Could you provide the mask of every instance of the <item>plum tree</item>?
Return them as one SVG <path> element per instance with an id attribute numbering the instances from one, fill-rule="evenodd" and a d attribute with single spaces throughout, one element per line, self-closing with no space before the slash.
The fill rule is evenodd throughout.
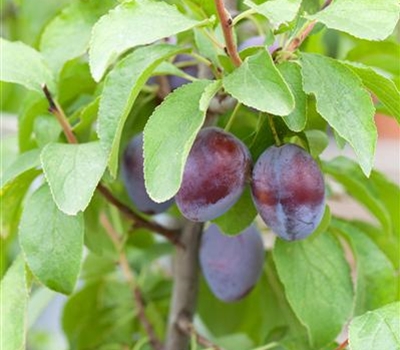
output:
<path id="1" fill-rule="evenodd" d="M 285 240 L 296 240 L 305 238 L 313 232 L 320 222 L 324 213 L 325 193 L 324 180 L 321 172 L 317 164 L 305 150 L 294 144 L 288 144 L 279 147 L 275 146 L 270 147 L 260 156 L 253 169 L 252 182 L 252 193 L 255 204 L 262 218 L 272 231 Z"/>
<path id="2" fill-rule="evenodd" d="M 163 212 L 171 206 L 174 200 L 172 199 L 162 203 L 156 203 L 150 198 L 146 190 L 144 182 L 143 163 L 143 134 L 141 133 L 132 138 L 125 150 L 123 156 L 121 171 L 123 181 L 128 194 L 130 198 L 137 208 L 141 211 L 148 214 L 155 214 Z"/>
<path id="3" fill-rule="evenodd" d="M 185 167 L 181 186 L 176 196 L 176 202 L 182 214 L 189 219 L 193 221 L 205 221 L 213 219 L 221 215 L 229 209 L 238 199 L 242 193 L 246 183 L 250 176 L 251 169 L 251 157 L 247 148 L 241 141 L 231 134 L 225 132 L 221 129 L 214 127 L 209 127 L 203 129 L 199 132 L 188 157 Z"/>
<path id="4" fill-rule="evenodd" d="M 264 260 L 264 254 L 263 243 L 260 235 L 254 224 L 235 236 L 228 236 L 222 233 L 218 227 L 213 223 L 204 233 L 202 237 L 200 252 L 200 263 L 205 278 L 211 290 L 216 297 L 223 301 L 228 302 L 239 300 L 248 294 L 257 282 L 261 274 Z"/>
<path id="5" fill-rule="evenodd" d="M 264 46 L 265 44 L 265 36 L 260 35 L 258 36 L 254 36 L 247 39 L 240 43 L 238 47 L 238 51 L 242 51 L 246 49 L 247 48 L 257 46 Z M 273 44 L 268 47 L 268 50 L 271 54 L 279 48 L 279 43 L 276 39 Z"/>

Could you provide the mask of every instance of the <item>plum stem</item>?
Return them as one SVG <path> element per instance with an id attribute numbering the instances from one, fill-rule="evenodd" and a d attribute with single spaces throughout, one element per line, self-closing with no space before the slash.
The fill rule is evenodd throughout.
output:
<path id="1" fill-rule="evenodd" d="M 253 9 L 249 9 L 247 10 L 242 12 L 233 19 L 232 24 L 233 26 L 237 25 L 237 23 L 246 18 L 248 18 L 252 15 L 256 13 L 257 12 Z"/>
<path id="2" fill-rule="evenodd" d="M 178 320 L 177 323 L 178 328 L 179 327 L 180 331 L 188 335 L 189 336 L 194 337 L 197 343 L 202 346 L 208 348 L 206 349 L 220 350 L 224 350 L 221 347 L 213 343 L 209 340 L 197 332 L 193 324 L 185 315 L 181 315 Z"/>
<path id="3" fill-rule="evenodd" d="M 156 350 L 162 350 L 163 347 L 155 332 L 153 327 L 147 317 L 145 311 L 145 306 L 142 294 L 135 280 L 135 276 L 131 269 L 119 235 L 115 230 L 108 218 L 103 212 L 100 216 L 100 221 L 105 229 L 109 237 L 113 243 L 118 253 L 119 264 L 126 280 L 131 290 L 134 301 L 137 308 L 137 315 L 140 322 L 148 335 L 151 346 Z"/>
<path id="4" fill-rule="evenodd" d="M 241 106 L 241 104 L 242 103 L 238 102 L 235 107 L 231 114 L 231 115 L 224 129 L 227 133 L 229 131 L 232 125 L 239 110 Z"/>
<path id="5" fill-rule="evenodd" d="M 238 53 L 236 45 L 234 39 L 232 25 L 233 21 L 229 13 L 225 7 L 223 0 L 215 0 L 218 15 L 222 28 L 225 40 L 226 46 L 226 51 L 228 55 L 231 59 L 233 64 L 238 67 L 243 63 Z"/>
<path id="6" fill-rule="evenodd" d="M 343 350 L 348 346 L 349 342 L 349 340 L 347 339 L 339 345 L 335 350 Z"/>
<path id="7" fill-rule="evenodd" d="M 53 114 L 57 119 L 62 128 L 63 131 L 69 143 L 73 144 L 77 144 L 79 142 L 78 141 L 75 135 L 73 134 L 71 126 L 64 112 L 57 102 L 53 97 L 48 88 L 46 85 L 43 85 L 42 88 L 43 91 L 45 96 L 48 101 L 49 105 L 49 112 Z"/>
<path id="8" fill-rule="evenodd" d="M 273 120 L 273 116 L 272 115 L 268 115 L 268 120 L 274 139 L 277 146 L 281 146 L 281 144 L 282 144 L 280 140 L 276 129 L 275 124 Z"/>

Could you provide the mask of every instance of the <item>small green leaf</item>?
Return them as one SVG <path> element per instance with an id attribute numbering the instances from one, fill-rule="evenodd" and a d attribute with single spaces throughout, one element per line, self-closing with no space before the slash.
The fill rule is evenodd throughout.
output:
<path id="1" fill-rule="evenodd" d="M 123 127 L 133 104 L 143 86 L 149 78 L 153 70 L 164 60 L 178 53 L 183 50 L 176 47 L 168 45 L 156 45 L 140 48 L 138 49 L 121 61 L 117 65 L 106 78 L 103 91 L 100 102 L 98 121 L 98 133 L 102 147 L 108 152 L 110 152 L 109 165 L 111 174 L 116 177 L 119 159 L 119 148 Z"/>
<path id="2" fill-rule="evenodd" d="M 307 120 L 307 96 L 303 90 L 302 81 L 301 68 L 298 64 L 291 62 L 285 62 L 277 66 L 278 69 L 289 86 L 294 96 L 295 102 L 295 109 L 288 115 L 283 117 L 284 121 L 290 130 L 297 132 L 301 131 L 305 128 Z"/>
<path id="3" fill-rule="evenodd" d="M 346 32 L 358 38 L 370 40 L 383 40 L 389 36 L 393 31 L 399 19 L 400 7 L 397 0 L 387 0 L 383 1 L 369 0 L 335 0 L 323 10 L 311 16 L 308 16 L 309 19 L 316 20 L 324 24 L 329 28 L 335 29 Z"/>
<path id="4" fill-rule="evenodd" d="M 400 348 L 400 337 L 399 333 L 400 325 L 400 320 L 399 316 L 400 312 L 400 302 L 395 302 L 373 311 L 369 311 L 363 315 L 354 318 L 349 327 L 349 342 L 351 350 L 362 350 L 391 349 L 395 350 Z"/>
<path id="5" fill-rule="evenodd" d="M 10 182 L 14 179 L 22 174 L 28 170 L 40 166 L 40 158 L 39 160 L 40 151 L 39 149 L 35 149 L 30 151 L 20 154 L 14 162 L 8 167 L 7 167 L 2 176 L 0 181 L 2 189 Z"/>
<path id="6" fill-rule="evenodd" d="M 345 62 L 346 65 L 352 70 L 361 78 L 363 83 L 365 87 L 371 91 L 386 107 L 390 114 L 395 117 L 400 124 L 400 93 L 393 81 L 385 77 L 374 70 L 370 67 L 359 64 L 349 63 Z"/>
<path id="7" fill-rule="evenodd" d="M 314 54 L 302 54 L 302 69 L 304 90 L 308 93 L 315 94 L 317 105 L 317 110 L 321 115 L 336 131 L 343 138 L 350 143 L 356 154 L 361 167 L 364 173 L 369 177 L 373 164 L 377 137 L 377 133 L 373 118 L 375 110 L 369 93 L 364 89 L 361 79 L 351 70 L 341 63 L 330 58 Z"/>
<path id="8" fill-rule="evenodd" d="M 345 237 L 349 241 L 356 259 L 357 278 L 356 289 L 356 301 L 354 314 L 358 315 L 363 313 L 383 306 L 396 300 L 398 289 L 398 278 L 395 270 L 389 259 L 386 256 L 370 238 L 363 232 L 359 228 L 344 221 L 334 220 L 332 226 L 338 229 Z"/>
<path id="9" fill-rule="evenodd" d="M 182 32 L 204 23 L 189 18 L 178 11 L 175 7 L 163 2 L 158 2 L 150 0 L 138 0 L 124 3 L 118 6 L 100 19 L 95 25 L 93 29 L 89 54 L 89 59 L 92 75 L 95 80 L 99 81 L 108 67 L 115 61 L 118 56 L 130 48 L 138 46 L 152 43 L 156 41 Z"/>
<path id="10" fill-rule="evenodd" d="M 84 211 L 88 205 L 93 194 L 106 168 L 106 156 L 98 141 L 94 142 L 81 144 L 69 144 L 49 143 L 42 151 L 41 156 L 41 160 L 44 172 L 49 185 L 55 202 L 60 210 L 69 215 L 75 215 L 80 211 Z"/>
<path id="11" fill-rule="evenodd" d="M 46 83 L 50 90 L 53 90 L 55 85 L 53 76 L 50 70 L 47 66 L 41 54 L 34 49 L 20 42 L 11 42 L 1 38 L 0 39 L 1 62 L 2 66 L 0 77 L 2 81 L 19 84 L 31 90 L 42 92 L 41 86 Z"/>
<path id="12" fill-rule="evenodd" d="M 51 68 L 56 72 L 60 70 L 64 63 L 85 53 L 89 46 L 91 31 L 92 27 L 101 15 L 108 11 L 116 2 L 112 0 L 106 0 L 100 1 L 91 0 L 87 1 L 74 1 L 68 6 L 56 17 L 47 25 L 42 35 L 40 45 L 40 50 Z"/>
<path id="13" fill-rule="evenodd" d="M 26 348 L 25 344 L 27 317 L 27 308 L 31 282 L 26 273 L 25 264 L 22 255 L 19 255 L 8 270 L 1 281 L 0 288 L 1 297 L 0 300 L 0 305 L 2 324 L 0 328 L 0 348 L 3 350 L 23 350 Z"/>
<path id="14" fill-rule="evenodd" d="M 80 269 L 83 250 L 83 235 L 84 227 L 82 213 L 75 216 L 69 216 L 58 210 L 51 196 L 50 189 L 46 184 L 36 190 L 27 201 L 24 208 L 19 229 L 19 234 L 20 244 L 24 253 L 25 258 L 31 271 L 38 279 L 41 282 L 49 288 L 58 292 L 68 294 L 72 292 L 76 283 Z"/>
<path id="15" fill-rule="evenodd" d="M 205 120 L 205 111 L 200 110 L 200 102 L 204 93 L 210 94 L 204 90 L 213 82 L 206 80 L 199 80 L 190 84 L 186 84 L 170 93 L 162 104 L 158 106 L 146 124 L 144 131 L 144 172 L 146 188 L 151 198 L 158 202 L 163 202 L 173 197 L 179 189 L 182 180 L 183 172 L 187 157 L 198 132 Z"/>
<path id="16" fill-rule="evenodd" d="M 217 224 L 223 232 L 227 234 L 232 235 L 238 234 L 250 226 L 257 214 L 257 210 L 255 209 L 251 195 L 250 189 L 246 188 L 242 195 L 239 199 L 229 211 L 212 221 Z"/>
<path id="17" fill-rule="evenodd" d="M 323 163 L 324 172 L 332 176 L 343 185 L 348 193 L 362 205 L 368 209 L 379 221 L 386 232 L 391 232 L 392 228 L 391 216 L 390 215 L 385 204 L 388 199 L 386 196 L 379 193 L 379 187 L 374 184 L 374 182 L 364 177 L 356 163 L 345 157 L 337 157 L 331 161 Z M 374 177 L 374 171 L 370 177 Z"/>
<path id="18" fill-rule="evenodd" d="M 35 139 L 37 143 L 38 147 L 42 148 L 51 142 L 57 142 L 62 131 L 61 125 L 58 121 L 54 116 L 46 115 L 40 115 L 35 118 L 33 128 L 35 136 Z"/>
<path id="19" fill-rule="evenodd" d="M 351 314 L 353 305 L 353 291 L 349 267 L 345 259 L 343 251 L 336 239 L 327 232 L 312 239 L 294 242 L 287 242 L 277 239 L 273 254 L 279 277 L 284 286 L 287 298 L 295 313 L 302 323 L 307 327 L 311 342 L 315 347 L 320 348 L 333 341 L 339 333 Z"/>
<path id="20" fill-rule="evenodd" d="M 264 50 L 255 55 L 246 58 L 242 65 L 223 79 L 223 85 L 227 92 L 244 104 L 257 109 L 261 111 L 281 116 L 288 115 L 294 108 L 294 98 L 289 88 L 279 72 L 276 68 L 269 53 Z"/>
<path id="21" fill-rule="evenodd" d="M 280 24 L 291 22 L 296 16 L 299 10 L 302 0 L 271 0 L 264 2 L 259 5 L 250 0 L 245 0 L 244 3 L 245 4 L 256 11 L 258 13 L 266 17 L 275 27 L 279 27 Z"/>
<path id="22" fill-rule="evenodd" d="M 311 129 L 313 130 L 306 130 L 305 133 L 308 142 L 310 154 L 311 154 L 314 159 L 318 158 L 323 151 L 328 147 L 329 143 L 329 138 L 325 131 L 317 130 Z"/>

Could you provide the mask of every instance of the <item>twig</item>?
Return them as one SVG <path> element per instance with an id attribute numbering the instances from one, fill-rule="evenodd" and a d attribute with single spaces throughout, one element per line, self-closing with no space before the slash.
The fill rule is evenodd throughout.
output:
<path id="1" fill-rule="evenodd" d="M 339 345 L 335 350 L 343 350 L 348 346 L 349 342 L 349 340 L 347 339 Z"/>
<path id="2" fill-rule="evenodd" d="M 77 138 L 75 136 L 72 131 L 72 129 L 69 123 L 68 119 L 62 109 L 58 104 L 53 98 L 51 94 L 46 85 L 42 85 L 42 89 L 49 103 L 49 112 L 51 112 L 57 119 L 60 124 L 67 139 L 69 143 L 73 144 L 77 144 L 78 142 Z"/>
<path id="3" fill-rule="evenodd" d="M 107 217 L 103 212 L 100 217 L 101 222 L 119 254 L 119 263 L 125 278 L 132 291 L 133 298 L 138 310 L 138 317 L 140 322 L 148 335 L 151 346 L 156 350 L 162 350 L 163 347 L 145 313 L 145 307 L 141 292 L 135 282 L 135 278 L 132 272 L 126 255 L 121 244 L 118 233 L 114 229 Z"/>
<path id="4" fill-rule="evenodd" d="M 169 229 L 165 227 L 154 222 L 149 221 L 143 218 L 132 210 L 126 205 L 113 196 L 109 189 L 102 184 L 100 182 L 97 188 L 99 192 L 103 195 L 106 200 L 113 205 L 122 213 L 128 218 L 134 222 L 134 226 L 137 227 L 149 229 L 151 231 L 159 234 L 163 236 L 174 244 L 183 248 L 185 247 L 180 243 L 178 231 Z"/>
<path id="5" fill-rule="evenodd" d="M 147 220 L 143 218 L 117 199 L 113 195 L 103 184 L 99 183 L 97 189 L 105 198 L 109 202 L 119 209 L 124 214 L 133 221 L 136 227 L 146 228 L 165 237 L 174 244 L 183 247 L 179 242 L 179 236 L 177 231 L 167 229 L 167 228 L 158 224 Z M 66 136 L 69 143 L 77 145 L 78 141 L 73 133 L 67 118 L 62 108 L 58 104 L 52 96 L 46 85 L 42 85 L 42 89 L 49 103 L 49 111 L 56 116 Z"/>
<path id="6" fill-rule="evenodd" d="M 272 115 L 267 115 L 268 119 L 269 125 L 271 129 L 271 131 L 273 135 L 275 142 L 278 147 L 282 144 L 279 138 L 277 130 L 276 130 Z"/>
<path id="7" fill-rule="evenodd" d="M 218 16 L 220 20 L 225 40 L 226 46 L 226 51 L 235 66 L 238 67 L 243 63 L 237 51 L 237 48 L 234 40 L 232 26 L 232 19 L 230 15 L 226 9 L 224 5 L 224 0 L 215 0 Z"/>
<path id="8" fill-rule="evenodd" d="M 177 325 L 181 332 L 182 332 L 189 336 L 194 336 L 198 344 L 204 347 L 213 349 L 214 350 L 222 350 L 224 349 L 220 347 L 209 340 L 197 332 L 193 324 L 185 315 L 181 315 L 177 321 Z"/>
<path id="9" fill-rule="evenodd" d="M 199 268 L 198 259 L 198 254 L 203 225 L 200 223 L 196 223 L 186 220 L 181 232 L 181 241 L 185 246 L 186 250 L 178 249 L 174 258 L 174 264 L 173 269 L 174 281 L 167 336 L 165 350 L 183 350 L 187 349 L 189 342 L 189 336 L 181 331 L 177 323 L 181 315 L 185 315 L 188 320 L 191 321 L 195 311 L 198 286 L 198 272 Z"/>
<path id="10" fill-rule="evenodd" d="M 283 50 L 284 51 L 290 53 L 295 51 L 304 41 L 310 33 L 314 28 L 317 22 L 318 21 L 314 20 L 306 24 L 294 38 L 288 42 L 288 43 Z M 334 0 L 326 0 L 322 6 L 321 9 L 322 10 L 329 6 L 332 2 Z M 286 56 L 285 59 L 287 58 Z"/>

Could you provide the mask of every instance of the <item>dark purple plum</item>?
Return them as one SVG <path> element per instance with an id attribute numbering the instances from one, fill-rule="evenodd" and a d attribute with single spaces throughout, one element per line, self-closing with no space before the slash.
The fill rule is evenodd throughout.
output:
<path id="1" fill-rule="evenodd" d="M 221 129 L 213 127 L 209 127 L 200 131 L 189 154 L 184 171 L 181 186 L 176 196 L 176 202 L 182 214 L 187 218 L 193 221 L 204 221 L 211 220 L 225 213 L 239 199 L 250 176 L 251 166 L 251 157 L 247 148 L 241 141 L 231 134 L 225 132 Z"/>
<path id="2" fill-rule="evenodd" d="M 265 46 L 265 37 L 263 36 L 255 36 L 247 39 L 241 43 L 238 47 L 238 51 L 242 51 L 250 47 L 261 46 Z M 268 47 L 268 50 L 270 54 L 271 54 L 279 48 L 279 42 L 276 40 L 272 45 Z"/>
<path id="3" fill-rule="evenodd" d="M 221 300 L 227 302 L 237 301 L 247 295 L 252 289 L 257 282 L 261 274 L 264 260 L 264 251 L 262 239 L 257 229 L 252 225 L 238 235 L 234 236 L 230 236 L 224 235 L 216 225 L 211 225 L 204 233 L 202 237 L 200 252 L 200 262 L 203 274 L 211 290 L 216 297 Z"/>
<path id="4" fill-rule="evenodd" d="M 291 241 L 305 238 L 313 232 L 321 221 L 325 207 L 325 189 L 323 176 L 316 162 L 303 148 L 293 144 L 287 144 L 279 147 L 273 146 L 268 148 L 260 157 L 254 166 L 252 180 L 252 194 L 257 209 L 262 218 L 275 234 L 285 240 Z"/>
<path id="5" fill-rule="evenodd" d="M 142 133 L 132 138 L 125 151 L 124 152 L 121 170 L 124 184 L 130 198 L 137 208 L 141 211 L 148 214 L 156 214 L 166 211 L 173 203 L 173 199 L 167 201 L 162 203 L 157 203 L 152 200 L 147 193 L 144 182 L 143 163 L 143 137 Z"/>
<path id="6" fill-rule="evenodd" d="M 168 78 L 171 90 L 173 90 L 183 85 L 184 84 L 191 82 L 190 81 L 184 78 L 176 76 L 169 76 Z M 198 73 L 198 68 L 196 64 L 193 65 L 181 68 L 186 73 L 192 76 L 196 77 Z M 182 55 L 177 55 L 174 61 L 175 64 L 181 62 L 186 62 L 193 61 L 192 57 L 188 55 L 180 54 Z"/>

